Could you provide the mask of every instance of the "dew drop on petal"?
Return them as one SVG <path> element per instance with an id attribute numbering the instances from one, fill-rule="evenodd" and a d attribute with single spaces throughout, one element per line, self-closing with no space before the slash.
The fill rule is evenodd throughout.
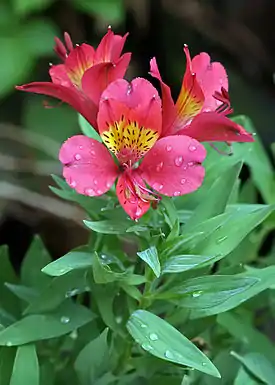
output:
<path id="1" fill-rule="evenodd" d="M 172 150 L 172 146 L 171 145 L 167 145 L 166 147 L 166 151 L 169 152 Z"/>
<path id="2" fill-rule="evenodd" d="M 95 155 L 95 151 L 94 150 L 90 150 L 90 154 L 93 155 Z"/>
<path id="3" fill-rule="evenodd" d="M 79 161 L 81 159 L 81 155 L 79 154 L 75 154 L 74 159 L 75 157 L 75 160 Z"/>
<path id="4" fill-rule="evenodd" d="M 182 193 L 179 191 L 175 191 L 173 195 L 175 196 L 175 197 L 180 195 Z"/>
<path id="5" fill-rule="evenodd" d="M 96 195 L 95 194 L 95 193 L 94 189 L 90 188 L 86 188 L 88 189 L 85 189 L 85 195 L 92 196 Z"/>
<path id="6" fill-rule="evenodd" d="M 157 165 L 156 170 L 158 172 L 160 172 L 163 166 L 163 162 L 161 162 Z"/>
<path id="7" fill-rule="evenodd" d="M 182 185 L 186 183 L 186 179 L 184 178 L 182 178 L 180 182 Z"/>
<path id="8" fill-rule="evenodd" d="M 139 207 L 137 207 L 135 215 L 138 217 L 142 214 L 142 209 Z"/>
<path id="9" fill-rule="evenodd" d="M 178 167 L 180 167 L 182 165 L 183 161 L 183 157 L 181 156 L 177 157 L 176 157 L 174 161 L 175 165 Z"/>
<path id="10" fill-rule="evenodd" d="M 73 180 L 69 183 L 70 187 L 75 188 L 76 186 L 76 182 Z"/>
<path id="11" fill-rule="evenodd" d="M 98 196 L 99 195 L 103 194 L 102 190 L 98 189 L 97 192 Z"/>
<path id="12" fill-rule="evenodd" d="M 94 184 L 97 185 L 98 183 L 98 182 L 95 178 L 94 180 Z"/>
<path id="13" fill-rule="evenodd" d="M 188 162 L 188 166 L 193 166 L 194 164 L 194 162 Z"/>
<path id="14" fill-rule="evenodd" d="M 112 188 L 111 187 L 113 184 L 113 182 L 109 181 L 106 183 L 106 187 L 108 188 Z"/>
<path id="15" fill-rule="evenodd" d="M 196 146 L 192 145 L 189 146 L 189 151 L 193 152 L 198 148 Z"/>
<path id="16" fill-rule="evenodd" d="M 66 324 L 70 322 L 70 318 L 65 316 L 62 316 L 60 320 L 61 323 Z"/>
<path id="17" fill-rule="evenodd" d="M 79 149 L 83 149 L 83 145 L 81 145 L 80 144 Z"/>
<path id="18" fill-rule="evenodd" d="M 152 185 L 153 189 L 157 190 L 161 190 L 163 187 L 163 185 L 159 183 L 155 182 L 157 183 L 155 183 Z"/>
<path id="19" fill-rule="evenodd" d="M 158 335 L 155 333 L 150 333 L 149 337 L 151 341 L 157 341 L 158 339 Z"/>

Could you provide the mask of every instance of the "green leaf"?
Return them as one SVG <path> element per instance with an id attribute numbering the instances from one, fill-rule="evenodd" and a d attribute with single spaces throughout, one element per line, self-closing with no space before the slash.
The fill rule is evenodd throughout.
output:
<path id="1" fill-rule="evenodd" d="M 66 334 L 84 325 L 89 322 L 94 318 L 94 314 L 86 308 L 82 306 L 67 302 L 51 313 L 30 315 L 16 322 L 0 332 L 0 345 L 5 346 L 15 346 L 25 344 L 30 342 L 53 338 Z"/>
<path id="2" fill-rule="evenodd" d="M 54 261 L 43 267 L 42 272 L 51 276 L 60 276 L 65 274 L 73 270 L 84 269 L 90 268 L 92 265 L 92 253 L 87 251 L 83 251 L 80 249 L 71 251 L 62 257 Z"/>
<path id="3" fill-rule="evenodd" d="M 47 312 L 53 310 L 57 307 L 67 298 L 69 298 L 89 290 L 87 275 L 89 273 L 85 270 L 75 270 L 77 271 L 72 271 L 64 275 L 54 278 L 44 290 L 43 289 L 38 298 L 35 298 L 24 312 L 24 314 L 37 313 Z"/>
<path id="4" fill-rule="evenodd" d="M 225 210 L 227 204 L 232 192 L 233 188 L 241 170 L 242 166 L 242 162 L 238 162 L 238 163 L 229 168 L 216 180 L 215 180 L 208 193 L 206 199 L 202 200 L 201 202 L 194 211 L 190 219 L 185 226 L 184 229 L 186 231 L 198 224 L 212 217 L 222 214 Z"/>
<path id="5" fill-rule="evenodd" d="M 243 364 L 246 369 L 263 382 L 268 385 L 274 385 L 275 374 L 275 370 L 274 366 L 267 358 L 262 355 L 258 353 L 249 353 L 244 356 L 241 356 L 235 352 L 230 353 L 236 358 Z"/>
<path id="6" fill-rule="evenodd" d="M 171 257 L 165 261 L 162 270 L 163 273 L 177 273 L 182 272 L 196 268 L 200 268 L 202 265 L 205 266 L 212 263 L 212 261 L 216 258 L 215 254 L 214 256 L 192 255 L 177 255 L 179 256 Z"/>
<path id="7" fill-rule="evenodd" d="M 255 280 L 255 283 L 251 285 L 244 290 L 239 292 L 235 292 L 234 296 L 229 297 L 225 302 L 218 304 L 218 303 L 211 308 L 197 309 L 192 309 L 190 316 L 192 318 L 198 318 L 216 314 L 232 309 L 270 287 L 274 282 L 275 270 L 275 266 L 271 266 L 264 269 L 253 269 L 253 272 L 250 271 L 232 276 L 235 279 L 242 278 Z"/>
<path id="8" fill-rule="evenodd" d="M 212 310 L 216 307 L 222 312 L 227 310 L 227 302 L 230 298 L 232 301 L 232 308 L 240 304 L 238 294 L 243 293 L 252 286 L 256 284 L 259 280 L 258 278 L 246 277 L 239 275 L 231 276 L 233 275 L 210 275 L 208 276 L 195 277 L 185 281 L 182 285 L 172 288 L 171 290 L 159 295 L 160 298 L 177 299 L 179 306 L 191 309 L 197 309 L 201 312 L 205 311 Z M 223 309 L 223 303 L 225 307 Z M 236 298 L 234 303 L 235 296 Z"/>
<path id="9" fill-rule="evenodd" d="M 260 383 L 250 376 L 248 372 L 242 367 L 241 367 L 238 372 L 234 382 L 234 385 L 260 385 Z"/>
<path id="10" fill-rule="evenodd" d="M 13 0 L 13 5 L 15 12 L 19 14 L 20 16 L 24 15 L 24 16 L 30 13 L 37 11 L 41 11 L 48 7 L 51 4 L 52 0 Z"/>
<path id="11" fill-rule="evenodd" d="M 127 323 L 127 328 L 129 332 L 136 341 L 145 350 L 151 354 L 164 360 L 191 367 L 208 374 L 216 377 L 220 377 L 219 372 L 209 359 L 190 341 L 176 329 L 164 320 L 149 312 L 144 310 L 136 310 L 131 316 Z"/>
<path id="12" fill-rule="evenodd" d="M 23 284 L 27 286 L 38 288 L 43 288 L 49 283 L 50 279 L 44 274 L 41 271 L 42 268 L 51 261 L 50 256 L 45 247 L 41 239 L 37 235 L 32 242 L 23 261 L 21 268 L 21 279 Z"/>
<path id="13" fill-rule="evenodd" d="M 38 292 L 32 288 L 26 287 L 28 286 L 18 285 L 6 283 L 5 286 L 15 295 L 20 299 L 25 301 L 29 303 L 38 297 Z"/>
<path id="14" fill-rule="evenodd" d="M 90 229 L 91 229 L 96 232 L 106 234 L 125 234 L 126 231 L 129 226 L 128 222 L 124 220 L 124 221 L 113 220 L 91 221 L 83 220 L 84 224 Z"/>
<path id="15" fill-rule="evenodd" d="M 80 381 L 82 385 L 88 385 L 96 383 L 96 380 L 100 378 L 108 369 L 109 365 L 109 350 L 107 341 L 108 329 L 105 329 L 98 337 L 87 344 L 81 351 L 77 357 L 74 366 Z"/>
<path id="16" fill-rule="evenodd" d="M 11 348 L 4 348 L 4 347 L 0 349 L 0 384 L 3 385 L 10 385 L 10 379 L 12 371 L 14 361 L 15 353 L 15 349 Z"/>
<path id="17" fill-rule="evenodd" d="M 259 135 L 255 135 L 255 142 L 245 144 L 245 149 L 242 144 L 238 143 L 234 144 L 234 151 L 236 154 L 242 154 L 245 162 L 249 167 L 251 172 L 252 178 L 259 191 L 260 191 L 266 203 L 270 204 L 275 202 L 274 195 L 275 182 L 274 181 L 274 171 L 271 163 L 266 153 L 259 137 Z M 245 116 L 241 115 L 233 118 L 234 121 L 241 125 L 247 130 L 252 133 L 256 131 L 251 120 Z"/>
<path id="18" fill-rule="evenodd" d="M 266 336 L 256 329 L 244 319 L 238 315 L 231 312 L 227 312 L 218 315 L 217 320 L 218 324 L 225 328 L 228 333 L 241 342 L 243 342 L 248 346 L 249 350 L 261 353 L 268 357 L 274 357 L 274 364 L 275 362 L 275 346 L 271 342 Z"/>
<path id="19" fill-rule="evenodd" d="M 9 313 L 15 316 L 19 315 L 20 308 L 19 307 L 19 303 L 17 299 L 8 289 L 6 285 L 8 282 L 13 284 L 17 282 L 17 279 L 14 272 L 13 268 L 9 259 L 8 248 L 7 246 L 1 246 L 0 249 L 0 290 L 1 306 Z"/>
<path id="20" fill-rule="evenodd" d="M 20 385 L 24 384 L 39 385 L 39 365 L 35 347 L 34 343 L 28 345 L 24 345 L 17 348 L 16 356 L 15 359 L 11 378 L 10 385 Z"/>
<path id="21" fill-rule="evenodd" d="M 161 272 L 160 262 L 159 262 L 157 249 L 155 248 L 157 247 L 153 246 L 141 252 L 137 252 L 137 254 L 142 260 L 148 264 L 153 271 L 156 276 L 159 277 Z"/>
<path id="22" fill-rule="evenodd" d="M 84 117 L 80 114 L 78 114 L 78 122 L 80 126 L 82 133 L 87 136 L 100 142 L 102 142 L 101 136 L 98 133 Z"/>

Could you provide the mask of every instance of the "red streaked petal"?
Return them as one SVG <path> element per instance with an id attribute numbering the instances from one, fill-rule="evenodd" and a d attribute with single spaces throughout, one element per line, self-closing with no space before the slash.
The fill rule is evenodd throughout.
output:
<path id="1" fill-rule="evenodd" d="M 67 73 L 69 77 L 73 83 L 79 86 L 81 82 L 82 77 L 86 70 L 93 66 L 94 60 L 94 48 L 87 44 L 83 44 L 76 47 L 72 50 L 68 56 L 65 61 L 65 68 Z"/>
<path id="2" fill-rule="evenodd" d="M 222 64 L 218 62 L 212 62 L 210 57 L 207 53 L 203 52 L 195 56 L 192 60 L 192 68 L 196 75 L 197 80 L 201 87 L 204 94 L 205 100 L 203 106 L 203 111 L 215 111 L 216 109 L 221 103 L 213 97 L 213 96 L 217 90 L 219 93 L 222 87 L 226 90 L 228 90 L 228 79 L 226 71 Z"/>
<path id="3" fill-rule="evenodd" d="M 207 141 L 236 142 L 253 142 L 254 140 L 253 136 L 242 127 L 225 116 L 221 114 L 214 112 L 204 112 L 195 117 L 192 121 L 190 125 L 183 129 L 177 133 L 190 136 L 201 142 Z"/>
<path id="4" fill-rule="evenodd" d="M 162 127 L 162 136 L 166 136 L 173 133 L 173 128 L 172 126 L 176 118 L 176 109 L 171 95 L 171 91 L 169 86 L 164 83 L 162 79 L 157 65 L 156 58 L 152 58 L 150 62 L 150 74 L 160 82 L 162 97 L 162 120 L 163 118 Z"/>
<path id="5" fill-rule="evenodd" d="M 116 190 L 119 202 L 125 211 L 130 217 L 130 218 L 134 220 L 138 219 L 147 212 L 150 207 L 150 202 L 141 199 L 135 194 L 135 190 L 134 184 L 130 177 L 128 173 L 123 173 L 118 179 Z M 146 187 L 144 183 L 138 173 L 136 169 L 130 173 L 135 179 L 142 187 Z"/>
<path id="6" fill-rule="evenodd" d="M 53 83 L 61 85 L 65 87 L 74 88 L 74 86 L 68 76 L 64 64 L 60 64 L 58 65 L 54 65 L 50 67 L 49 73 L 51 77 Z"/>
<path id="7" fill-rule="evenodd" d="M 82 78 L 82 88 L 84 92 L 94 103 L 98 105 L 102 93 L 106 88 L 109 84 L 118 78 L 122 78 L 125 73 L 130 60 L 130 54 L 124 54 L 115 66 L 111 62 L 105 63 L 97 64 L 92 67 L 85 72 Z"/>
<path id="8" fill-rule="evenodd" d="M 42 94 L 56 98 L 70 105 L 87 119 L 95 129 L 97 126 L 96 118 L 97 112 L 97 107 L 92 101 L 87 98 L 85 98 L 83 94 L 75 88 L 70 88 L 62 86 L 62 85 L 49 82 L 35 82 L 19 86 L 16 86 L 16 89 L 27 92 L 31 92 L 35 93 Z"/>
<path id="9" fill-rule="evenodd" d="M 206 151 L 203 145 L 202 145 L 194 139 L 187 136 L 174 135 L 159 139 L 154 147 L 145 156 L 139 168 L 142 178 L 155 190 L 162 194 L 169 196 L 178 196 L 193 192 L 200 187 L 204 179 L 205 171 L 201 164 L 206 156 Z"/>
<path id="10" fill-rule="evenodd" d="M 157 132 L 160 133 L 162 121 L 161 112 L 161 101 L 157 91 L 150 82 L 142 78 L 136 78 L 130 83 L 123 79 L 119 79 L 110 84 L 104 92 L 103 92 L 100 103 L 98 117 L 98 124 L 101 132 L 108 130 L 108 125 L 122 120 L 122 115 L 127 120 L 132 122 L 136 121 L 139 125 Z"/>
<path id="11" fill-rule="evenodd" d="M 123 36 L 123 37 L 119 35 L 115 35 L 111 29 L 109 27 L 107 32 L 102 39 L 97 48 L 95 54 L 95 63 L 110 62 L 114 62 L 118 60 L 124 46 L 128 33 Z"/>
<path id="12" fill-rule="evenodd" d="M 179 129 L 183 127 L 192 118 L 198 114 L 201 110 L 204 103 L 204 95 L 196 77 L 196 75 L 193 71 L 189 50 L 185 45 L 184 50 L 186 57 L 186 70 L 184 76 L 181 90 L 176 103 L 177 115 L 176 121 L 174 125 L 175 129 Z"/>
<path id="13" fill-rule="evenodd" d="M 59 153 L 59 158 L 64 166 L 63 171 L 63 175 L 69 185 L 81 194 L 91 196 L 98 196 L 103 194 L 109 190 L 117 177 L 119 172 L 118 168 L 105 146 L 97 141 L 82 135 L 70 137 L 62 146 Z"/>

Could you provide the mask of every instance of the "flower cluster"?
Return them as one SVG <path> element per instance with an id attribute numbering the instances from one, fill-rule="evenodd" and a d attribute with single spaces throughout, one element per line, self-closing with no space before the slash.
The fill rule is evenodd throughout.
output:
<path id="1" fill-rule="evenodd" d="M 82 135 L 77 135 L 70 138 L 63 144 L 60 150 L 59 158 L 63 165 L 63 175 L 69 185 L 79 193 L 90 196 L 98 196 L 107 192 L 117 179 L 116 192 L 120 203 L 128 215 L 133 219 L 139 219 L 149 208 L 151 203 L 156 204 L 161 198 L 161 194 L 168 196 L 177 196 L 193 192 L 201 186 L 205 172 L 202 163 L 206 156 L 206 150 L 200 142 L 225 142 L 229 145 L 233 142 L 253 142 L 253 136 L 226 116 L 232 112 L 228 92 L 228 79 L 224 67 L 218 62 L 211 63 L 209 55 L 202 52 L 191 60 L 188 47 L 184 47 L 186 58 L 186 68 L 180 93 L 174 104 L 169 86 L 163 82 L 155 58 L 150 61 L 150 74 L 160 82 L 161 98 L 152 84 L 144 78 L 136 78 L 129 82 L 123 79 L 130 61 L 131 53 L 121 55 L 127 35 L 123 36 L 115 35 L 110 27 L 95 51 L 92 46 L 85 44 L 74 46 L 68 34 L 64 35 L 65 45 L 57 37 L 55 50 L 64 64 L 52 65 L 49 72 L 52 82 L 36 82 L 16 87 L 20 90 L 48 95 L 59 99 L 69 104 L 87 119 L 100 135 L 103 143 Z"/>

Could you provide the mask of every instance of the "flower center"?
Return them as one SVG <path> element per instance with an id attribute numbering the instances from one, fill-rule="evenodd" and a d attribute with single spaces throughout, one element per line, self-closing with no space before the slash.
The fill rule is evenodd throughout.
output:
<path id="1" fill-rule="evenodd" d="M 109 130 L 102 133 L 101 136 L 108 149 L 114 153 L 121 164 L 127 163 L 129 162 L 133 164 L 145 155 L 153 146 L 158 138 L 159 134 L 155 131 L 151 129 L 140 126 L 138 122 L 134 121 L 126 120 L 123 116 L 120 121 L 116 122 L 112 125 L 109 126 Z"/>

